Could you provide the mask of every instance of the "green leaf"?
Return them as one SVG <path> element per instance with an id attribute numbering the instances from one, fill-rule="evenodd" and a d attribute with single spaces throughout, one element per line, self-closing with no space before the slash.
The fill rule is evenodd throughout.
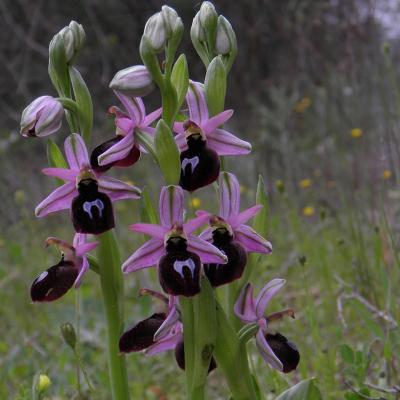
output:
<path id="1" fill-rule="evenodd" d="M 49 45 L 49 62 L 48 71 L 52 82 L 60 96 L 65 97 L 70 97 L 70 83 L 68 69 L 68 65 L 66 59 L 65 50 L 65 46 L 63 38 L 60 34 L 56 34 L 51 41 Z"/>
<path id="2" fill-rule="evenodd" d="M 304 380 L 287 390 L 277 397 L 276 400 L 322 400 L 322 396 L 320 391 L 314 383 L 314 378 L 309 378 L 311 379 Z"/>
<path id="3" fill-rule="evenodd" d="M 189 82 L 189 78 L 188 67 L 186 57 L 184 54 L 181 54 L 175 63 L 173 67 L 171 77 L 171 81 L 176 91 L 177 95 L 177 109 L 179 110 L 185 98 L 188 88 Z"/>
<path id="4" fill-rule="evenodd" d="M 59 168 L 68 168 L 67 162 L 66 162 L 64 157 L 60 149 L 56 143 L 52 140 L 48 138 L 47 145 L 47 154 L 48 162 L 50 167 Z"/>
<path id="5" fill-rule="evenodd" d="M 79 118 L 81 132 L 80 132 L 87 145 L 90 143 L 90 139 L 93 122 L 93 108 L 92 99 L 89 91 L 85 82 L 82 77 L 80 73 L 75 67 L 71 66 L 69 70 L 70 77 L 73 89 L 76 102 L 78 105 L 80 113 Z"/>
<path id="6" fill-rule="evenodd" d="M 141 201 L 141 205 L 140 209 L 141 219 L 142 222 L 146 222 L 154 224 L 158 224 L 158 217 L 156 212 L 151 201 L 151 199 L 146 188 L 142 189 Z"/>
<path id="7" fill-rule="evenodd" d="M 355 361 L 354 354 L 354 353 L 352 349 L 349 345 L 345 344 L 342 344 L 340 347 L 340 353 L 343 360 L 345 362 L 349 364 L 354 364 L 354 359 Z"/>
<path id="8" fill-rule="evenodd" d="M 155 147 L 153 138 L 146 133 L 136 129 L 135 132 L 135 136 L 139 143 L 145 148 L 147 152 L 151 154 L 154 160 L 154 161 L 158 163 L 158 161 L 154 145 Z"/>
<path id="9" fill-rule="evenodd" d="M 180 176 L 180 154 L 176 143 L 170 129 L 162 119 L 157 123 L 155 137 L 155 149 L 159 165 L 167 185 L 174 185 L 178 184 Z"/>
<path id="10" fill-rule="evenodd" d="M 210 114 L 211 117 L 223 111 L 225 102 L 226 90 L 226 82 L 227 76 L 225 67 L 222 61 L 221 56 L 217 56 L 212 60 L 207 69 L 205 80 L 205 91 L 206 99 Z"/>
<path id="11" fill-rule="evenodd" d="M 261 174 L 259 176 L 256 194 L 256 205 L 262 205 L 263 207 L 259 212 L 254 218 L 253 225 L 254 230 L 264 237 L 267 235 L 268 231 L 267 217 L 268 217 L 269 206 L 265 188 L 265 185 Z"/>

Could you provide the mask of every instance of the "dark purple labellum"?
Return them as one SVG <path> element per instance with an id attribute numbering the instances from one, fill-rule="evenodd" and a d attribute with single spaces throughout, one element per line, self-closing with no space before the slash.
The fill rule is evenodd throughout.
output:
<path id="1" fill-rule="evenodd" d="M 218 178 L 220 169 L 220 160 L 218 154 L 213 150 L 208 148 L 205 141 L 203 141 L 200 135 L 192 135 L 187 139 L 188 149 L 184 151 L 180 154 L 181 168 L 180 182 L 179 183 L 182 188 L 190 192 L 210 184 Z"/>
<path id="2" fill-rule="evenodd" d="M 125 353 L 141 351 L 149 347 L 154 344 L 154 335 L 165 320 L 166 316 L 164 313 L 155 313 L 150 317 L 140 322 L 127 331 L 122 334 L 119 341 L 119 347 L 120 351 Z"/>
<path id="3" fill-rule="evenodd" d="M 181 341 L 176 345 L 175 350 L 175 355 L 176 361 L 179 367 L 183 370 L 185 370 L 185 364 L 184 347 L 184 343 L 185 342 Z M 216 369 L 217 365 L 215 360 L 214 357 L 211 357 L 210 363 L 208 371 L 209 373 Z"/>
<path id="4" fill-rule="evenodd" d="M 296 369 L 300 359 L 300 355 L 297 348 L 295 344 L 287 340 L 288 339 L 279 333 L 273 334 L 267 333 L 265 337 L 267 342 L 275 354 L 281 362 L 283 366 L 283 372 L 288 373 Z"/>
<path id="5" fill-rule="evenodd" d="M 186 240 L 180 237 L 173 237 L 168 240 L 166 249 L 167 254 L 162 257 L 159 262 L 159 280 L 162 287 L 165 292 L 172 295 L 181 295 L 189 297 L 196 295 L 200 292 L 200 276 L 201 262 L 199 257 L 195 254 L 187 251 Z"/>
<path id="6" fill-rule="evenodd" d="M 76 232 L 81 233 L 99 234 L 111 229 L 115 226 L 112 204 L 110 199 L 105 193 L 99 192 L 97 182 L 92 179 L 86 179 L 79 182 L 78 187 L 79 195 L 73 199 L 71 207 L 72 221 Z"/>
<path id="7" fill-rule="evenodd" d="M 33 282 L 30 291 L 32 302 L 48 302 L 56 300 L 64 295 L 73 285 L 78 275 L 79 271 L 77 267 L 70 261 L 66 261 L 62 258 L 58 264 L 51 267 L 39 275 Z"/>
<path id="8" fill-rule="evenodd" d="M 212 286 L 217 287 L 231 282 L 241 277 L 245 268 L 247 261 L 247 253 L 241 244 L 233 240 L 232 237 L 225 228 L 218 228 L 213 233 L 213 244 L 227 256 L 228 260 L 227 264 L 204 264 L 204 271 Z"/>
<path id="9" fill-rule="evenodd" d="M 123 136 L 117 135 L 116 137 L 106 141 L 101 144 L 94 149 L 91 154 L 90 161 L 91 166 L 94 171 L 98 173 L 102 173 L 108 170 L 113 166 L 120 167 L 127 167 L 133 165 L 140 157 L 140 149 L 134 145 L 129 153 L 124 159 L 101 166 L 98 163 L 98 157 L 106 151 L 111 147 L 123 139 Z"/>

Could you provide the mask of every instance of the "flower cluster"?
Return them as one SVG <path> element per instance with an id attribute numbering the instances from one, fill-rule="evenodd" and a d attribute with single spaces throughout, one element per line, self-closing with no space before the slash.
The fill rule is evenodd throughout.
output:
<path id="1" fill-rule="evenodd" d="M 140 49 L 144 65 L 137 65 L 126 68 L 116 74 L 109 85 L 123 107 L 111 106 L 108 111 L 114 118 L 116 135 L 88 151 L 93 116 L 90 95 L 73 63 L 84 43 L 85 34 L 81 25 L 73 22 L 56 35 L 50 45 L 50 75 L 60 97 L 42 96 L 32 102 L 23 112 L 21 122 L 21 135 L 28 137 L 48 136 L 58 131 L 65 115 L 72 132 L 64 141 L 65 158 L 54 142 L 49 141 L 50 167 L 42 170 L 45 175 L 56 178 L 58 186 L 36 207 L 35 214 L 39 217 L 68 209 L 75 234 L 72 245 L 58 238 L 48 238 L 45 245 L 56 245 L 62 254 L 61 260 L 38 276 L 31 285 L 31 297 L 34 302 L 47 302 L 59 299 L 73 286 L 78 287 L 90 264 L 88 253 L 96 247 L 102 248 L 104 234 L 115 227 L 113 203 L 120 200 L 140 199 L 141 189 L 107 175 L 115 169 L 132 167 L 143 153 L 150 153 L 159 166 L 166 181 L 159 194 L 158 216 L 151 219 L 152 223 L 135 222 L 129 230 L 151 237 L 125 260 L 121 268 L 125 274 L 151 267 L 157 267 L 160 286 L 167 295 L 143 288 L 141 294 L 149 294 L 161 300 L 164 308 L 125 331 L 119 339 L 119 350 L 123 353 L 143 351 L 149 355 L 174 349 L 178 365 L 185 370 L 183 303 L 205 293 L 204 282 L 210 290 L 212 314 L 219 308 L 214 297 L 213 289 L 236 281 L 236 294 L 242 289 L 235 305 L 231 302 L 229 313 L 234 317 L 233 310 L 245 326 L 241 328 L 252 334 L 263 357 L 272 367 L 286 373 L 297 368 L 300 352 L 282 334 L 272 332 L 269 324 L 285 315 L 294 315 L 292 309 L 264 316 L 265 307 L 286 281 L 275 278 L 263 288 L 257 298 L 253 300 L 253 285 L 247 282 L 249 253 L 267 255 L 272 252 L 272 244 L 246 223 L 262 211 L 262 205 L 258 204 L 241 211 L 239 181 L 233 173 L 221 170 L 221 157 L 247 155 L 253 146 L 222 127 L 233 116 L 233 110 L 224 110 L 225 90 L 217 91 L 226 84 L 226 78 L 236 53 L 236 39 L 232 27 L 224 17 L 218 16 L 212 3 L 204 2 L 194 20 L 191 34 L 196 50 L 207 67 L 205 83 L 189 80 L 187 66 L 182 55 L 173 66 L 175 53 L 183 32 L 183 25 L 175 10 L 165 6 L 146 23 Z M 186 207 L 189 193 L 214 183 L 218 186 L 219 208 L 218 215 L 206 210 L 199 210 L 189 219 Z M 160 89 L 163 106 L 146 115 L 143 97 L 156 88 Z M 216 368 L 212 343 L 206 349 L 211 349 L 204 372 Z M 68 71 L 68 81 L 56 71 L 61 59 L 65 62 L 64 69 Z M 165 49 L 165 65 L 159 66 L 159 55 Z M 113 248 L 99 253 L 105 260 Z M 235 341 L 239 340 L 240 334 L 234 330 Z M 114 304 L 110 312 L 120 307 Z M 72 86 L 73 96 L 68 95 Z"/>

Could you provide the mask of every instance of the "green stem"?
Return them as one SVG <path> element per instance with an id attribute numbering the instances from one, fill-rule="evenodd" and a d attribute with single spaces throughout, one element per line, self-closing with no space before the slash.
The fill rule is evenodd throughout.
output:
<path id="1" fill-rule="evenodd" d="M 257 397 L 250 372 L 247 355 L 246 347 L 240 343 L 234 327 L 232 326 L 223 309 L 218 303 L 216 309 L 218 333 L 214 355 L 218 365 L 222 370 L 226 378 L 234 400 L 252 400 L 257 399 Z"/>
<path id="2" fill-rule="evenodd" d="M 119 339 L 123 330 L 123 304 L 122 300 L 123 292 L 123 283 L 119 251 L 113 231 L 108 231 L 98 236 L 99 241 L 98 252 L 98 260 L 100 268 L 100 277 L 103 300 L 107 323 L 108 356 L 110 380 L 113 400 L 129 400 L 127 374 L 125 360 L 124 356 L 119 353 Z"/>

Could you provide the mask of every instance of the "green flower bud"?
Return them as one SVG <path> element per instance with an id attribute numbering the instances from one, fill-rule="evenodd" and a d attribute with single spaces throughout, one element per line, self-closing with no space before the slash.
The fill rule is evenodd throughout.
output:
<path id="1" fill-rule="evenodd" d="M 202 43 L 206 42 L 206 35 L 205 31 L 200 22 L 200 18 L 199 13 L 197 13 L 194 18 L 192 23 L 191 30 L 191 34 L 192 40 L 197 40 L 197 41 Z"/>
<path id="2" fill-rule="evenodd" d="M 50 379 L 47 375 L 43 374 L 40 374 L 38 378 L 36 388 L 38 393 L 43 393 L 49 388 L 51 384 L 51 380 Z"/>
<path id="3" fill-rule="evenodd" d="M 215 47 L 217 54 L 224 55 L 230 53 L 233 44 L 232 41 L 232 35 L 235 36 L 231 25 L 228 20 L 224 16 L 220 16 L 217 23 L 216 40 Z"/>
<path id="4" fill-rule="evenodd" d="M 202 3 L 199 13 L 199 18 L 200 22 L 204 29 L 212 29 L 215 24 L 218 17 L 218 15 L 213 4 L 208 1 L 206 1 Z"/>
<path id="5" fill-rule="evenodd" d="M 182 25 L 182 22 L 177 13 L 173 8 L 164 5 L 161 12 L 164 22 L 167 35 L 169 37 L 172 35 L 175 30 L 175 25 L 178 24 L 179 26 L 179 20 Z"/>
<path id="6" fill-rule="evenodd" d="M 155 86 L 150 73 L 146 67 L 142 65 L 136 65 L 123 69 L 116 73 L 109 86 L 113 89 L 118 91 L 124 94 L 135 97 L 142 97 L 152 92 Z"/>
<path id="7" fill-rule="evenodd" d="M 76 335 L 75 330 L 72 324 L 68 322 L 61 325 L 60 328 L 62 336 L 67 345 L 71 347 L 73 349 L 75 349 L 76 343 Z"/>
<path id="8" fill-rule="evenodd" d="M 66 59 L 69 64 L 72 64 L 78 53 L 84 45 L 86 37 L 85 32 L 81 24 L 79 24 L 75 21 L 71 21 L 69 25 L 63 28 L 59 33 L 62 37 L 64 41 L 64 44 Z"/>
<path id="9" fill-rule="evenodd" d="M 149 18 L 145 26 L 143 36 L 146 40 L 148 45 L 154 52 L 159 53 L 163 50 L 167 39 L 167 34 L 163 16 L 160 11 Z"/>

